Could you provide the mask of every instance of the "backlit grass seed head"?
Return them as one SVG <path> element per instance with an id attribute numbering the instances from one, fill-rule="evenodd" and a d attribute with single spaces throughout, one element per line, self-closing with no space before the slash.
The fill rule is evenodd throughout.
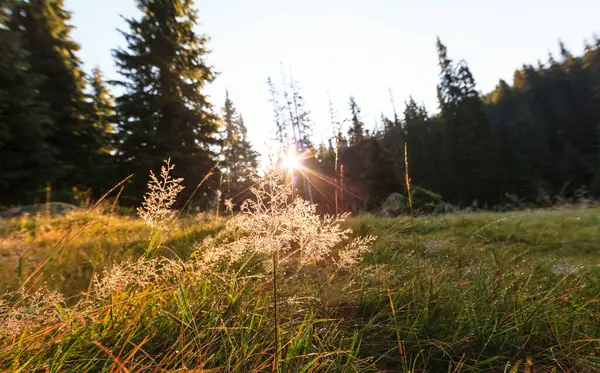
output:
<path id="1" fill-rule="evenodd" d="M 225 198 L 224 203 L 226 209 L 226 213 L 229 214 L 233 214 L 233 203 L 232 199 L 226 199 Z"/>
<path id="2" fill-rule="evenodd" d="M 362 255 L 368 250 L 375 237 L 370 236 L 351 239 L 352 229 L 344 229 L 341 225 L 349 215 L 345 214 L 336 216 L 327 215 L 321 218 L 316 211 L 316 205 L 299 198 L 290 201 L 291 191 L 289 185 L 285 185 L 284 172 L 276 170 L 268 173 L 263 179 L 255 180 L 256 185 L 250 190 L 255 197 L 244 202 L 241 207 L 242 214 L 235 217 L 229 221 L 221 237 L 226 236 L 225 242 L 215 239 L 209 239 L 203 243 L 204 250 L 202 254 L 203 260 L 212 263 L 223 261 L 236 261 L 249 255 L 261 255 L 268 256 L 278 252 L 281 264 L 291 263 L 300 266 L 325 260 L 329 260 L 340 267 L 348 268 L 357 263 Z"/>
<path id="3" fill-rule="evenodd" d="M 29 294 L 22 291 L 6 294 L 0 300 L 0 339 L 3 337 L 12 337 L 20 335 L 25 329 L 32 326 L 37 327 L 41 325 L 47 325 L 59 322 L 61 319 L 57 306 L 64 303 L 64 298 L 62 294 L 41 289 Z M 6 300 L 11 299 L 12 301 Z"/>
<path id="4" fill-rule="evenodd" d="M 174 213 L 171 209 L 176 200 L 177 196 L 184 188 L 181 184 L 184 178 L 172 178 L 170 173 L 176 165 L 170 164 L 170 157 L 161 168 L 160 179 L 150 170 L 150 178 L 147 185 L 148 189 L 141 207 L 137 209 L 138 214 L 145 224 L 154 229 L 159 230 L 167 230 L 174 217 Z"/>
<path id="5" fill-rule="evenodd" d="M 184 261 L 179 259 L 173 260 L 165 258 L 149 259 L 142 257 L 137 260 L 130 260 L 115 264 L 110 270 L 104 270 L 102 277 L 94 276 L 92 280 L 92 294 L 98 298 L 106 298 L 113 294 L 120 292 L 142 290 L 148 287 L 159 283 L 168 279 L 178 278 L 185 275 L 190 276 L 198 276 L 205 272 L 200 267 L 201 263 L 193 260 Z"/>

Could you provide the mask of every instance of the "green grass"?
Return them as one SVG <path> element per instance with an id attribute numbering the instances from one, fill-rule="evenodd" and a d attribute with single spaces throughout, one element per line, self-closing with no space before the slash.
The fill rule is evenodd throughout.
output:
<path id="1" fill-rule="evenodd" d="M 386 219 L 365 215 L 346 223 L 360 235 L 374 234 L 380 237 L 356 273 L 339 272 L 332 278 L 327 268 L 313 266 L 292 274 L 280 275 L 280 344 L 278 372 L 495 372 L 524 371 L 591 372 L 600 370 L 600 228 L 600 208 L 570 208 L 503 213 L 463 213 L 415 218 L 415 242 L 410 218 Z M 0 340 L 0 371 L 15 372 L 211 372 L 273 371 L 275 338 L 270 277 L 250 268 L 235 275 L 227 271 L 209 278 L 183 275 L 174 280 L 166 278 L 141 289 L 124 289 L 108 299 L 90 300 L 75 311 L 65 305 L 57 305 L 63 323 L 29 328 L 19 336 Z M 18 218 L 1 221 L 0 270 L 0 291 L 17 289 L 44 260 L 51 256 L 37 280 L 27 283 L 59 290 L 69 297 L 67 304 L 74 304 L 89 286 L 92 275 L 126 259 L 143 256 L 151 234 L 136 218 L 77 213 L 62 217 Z M 203 238 L 218 231 L 224 220 L 183 218 L 165 238 L 157 255 L 188 257 Z"/>

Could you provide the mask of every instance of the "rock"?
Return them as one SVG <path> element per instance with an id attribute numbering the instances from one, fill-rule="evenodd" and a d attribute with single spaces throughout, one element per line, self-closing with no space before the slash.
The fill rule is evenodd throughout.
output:
<path id="1" fill-rule="evenodd" d="M 378 215 L 385 217 L 395 217 L 407 212 L 408 212 L 408 203 L 406 197 L 399 193 L 391 193 L 382 204 L 379 211 Z"/>

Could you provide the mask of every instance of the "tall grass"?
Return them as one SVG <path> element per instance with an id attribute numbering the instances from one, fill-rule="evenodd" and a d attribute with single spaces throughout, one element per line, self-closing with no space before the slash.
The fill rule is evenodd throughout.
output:
<path id="1" fill-rule="evenodd" d="M 571 209 L 525 212 L 460 214 L 383 219 L 365 215 L 345 221 L 319 219 L 307 204 L 292 205 L 286 197 L 282 205 L 250 205 L 242 216 L 225 219 L 180 217 L 162 234 L 162 244 L 147 257 L 148 239 L 154 231 L 135 218 L 97 213 L 76 212 L 66 216 L 25 217 L 2 221 L 3 242 L 0 248 L 1 288 L 14 291 L 44 261 L 59 241 L 66 243 L 46 264 L 29 292 L 8 292 L 0 302 L 0 371 L 13 372 L 308 372 L 551 372 L 592 372 L 600 370 L 600 258 L 600 209 Z M 379 236 L 370 250 L 352 251 L 352 243 L 369 236 Z M 80 234 L 61 241 L 67 233 L 83 229 Z M 21 245 L 17 255 L 5 255 Z"/>

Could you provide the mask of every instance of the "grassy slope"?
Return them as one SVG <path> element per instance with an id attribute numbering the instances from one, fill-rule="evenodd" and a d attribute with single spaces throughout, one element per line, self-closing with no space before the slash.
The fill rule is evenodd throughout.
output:
<path id="1" fill-rule="evenodd" d="M 567 208 L 532 212 L 459 214 L 416 218 L 414 234 L 409 218 L 383 219 L 363 215 L 347 223 L 359 234 L 375 234 L 380 237 L 358 274 L 340 273 L 330 280 L 321 268 L 310 268 L 296 276 L 283 276 L 281 287 L 282 345 L 280 371 L 503 371 L 507 365 L 522 361 L 519 372 L 531 364 L 540 371 L 562 370 L 589 371 L 600 370 L 600 256 L 600 209 Z M 0 350 L 0 370 L 72 372 L 141 370 L 154 371 L 199 368 L 241 372 L 271 370 L 274 342 L 268 279 L 260 277 L 224 276 L 217 278 L 190 278 L 175 284 L 167 281 L 137 292 L 124 292 L 96 305 L 72 320 L 68 310 L 60 309 L 69 325 L 28 331 L 21 339 L 5 339 Z M 52 253 L 39 281 L 74 298 L 89 286 L 90 277 L 116 261 L 141 255 L 147 246 L 149 231 L 135 219 L 78 213 L 59 218 L 17 219 L 1 222 L 0 267 L 0 290 L 12 290 Z M 183 220 L 166 241 L 164 255 L 187 257 L 194 249 L 195 242 L 219 228 L 218 220 Z"/>

